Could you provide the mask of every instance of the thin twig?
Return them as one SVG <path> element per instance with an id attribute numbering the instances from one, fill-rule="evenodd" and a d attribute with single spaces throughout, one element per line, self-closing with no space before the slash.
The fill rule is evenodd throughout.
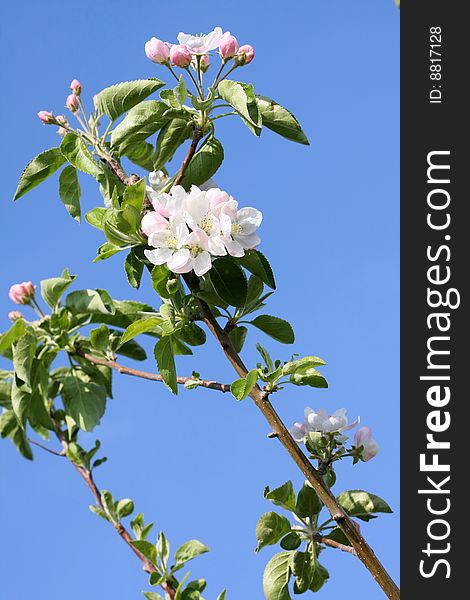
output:
<path id="1" fill-rule="evenodd" d="M 356 550 L 351 546 L 346 545 L 326 537 L 319 535 L 314 536 L 314 538 L 317 542 L 340 550 L 351 554 L 357 556 Z"/>
<path id="2" fill-rule="evenodd" d="M 187 154 L 181 166 L 177 176 L 174 183 L 175 186 L 180 184 L 184 176 L 185 172 L 195 153 L 199 142 L 203 138 L 203 133 L 200 128 L 195 127 L 194 131 L 192 141 Z"/>
<path id="3" fill-rule="evenodd" d="M 137 377 L 148 380 L 154 381 L 163 382 L 163 378 L 160 374 L 152 373 L 138 370 L 128 367 L 122 365 L 113 360 L 102 359 L 91 354 L 77 350 L 76 354 L 94 364 L 108 367 L 122 374 Z M 218 391 L 225 393 L 230 391 L 230 384 L 225 384 L 210 380 L 203 380 L 192 377 L 179 376 L 177 379 L 178 384 L 183 385 L 189 381 L 197 380 L 198 386 Z"/>
<path id="4" fill-rule="evenodd" d="M 51 449 L 32 439 L 30 438 L 26 438 L 29 443 L 34 445 L 51 454 L 61 457 L 65 457 L 65 451 L 62 451 L 58 452 Z"/>

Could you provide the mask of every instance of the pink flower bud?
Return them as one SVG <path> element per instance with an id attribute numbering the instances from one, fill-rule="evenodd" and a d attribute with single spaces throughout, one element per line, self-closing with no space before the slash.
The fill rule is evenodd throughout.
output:
<path id="1" fill-rule="evenodd" d="M 71 81 L 70 87 L 71 91 L 76 95 L 78 96 L 81 94 L 82 90 L 82 86 L 80 82 L 76 79 L 75 79 Z"/>
<path id="2" fill-rule="evenodd" d="M 253 47 L 250 45 L 242 45 L 239 49 L 236 55 L 235 60 L 239 66 L 243 66 L 249 64 L 253 60 L 255 53 Z"/>
<path id="3" fill-rule="evenodd" d="M 148 58 L 153 62 L 159 64 L 167 64 L 169 59 L 170 53 L 169 49 L 167 44 L 154 37 L 145 43 L 145 53 Z"/>
<path id="4" fill-rule="evenodd" d="M 62 125 L 68 125 L 68 122 L 65 116 L 66 115 L 58 115 L 55 119 L 57 124 Z"/>
<path id="5" fill-rule="evenodd" d="M 184 45 L 173 45 L 170 50 L 170 59 L 174 65 L 182 68 L 186 68 L 190 65 L 192 58 L 192 54 L 190 50 Z"/>
<path id="6" fill-rule="evenodd" d="M 144 234 L 148 236 L 152 233 L 164 230 L 168 228 L 168 222 L 162 215 L 155 211 L 152 211 L 145 214 L 141 222 L 141 228 Z"/>
<path id="7" fill-rule="evenodd" d="M 19 311 L 10 311 L 8 314 L 8 316 L 9 320 L 13 322 L 19 319 L 25 318 L 24 317 L 24 315 Z"/>
<path id="8" fill-rule="evenodd" d="M 221 57 L 225 60 L 231 59 L 236 55 L 239 50 L 239 45 L 237 39 L 227 31 L 222 37 L 219 46 L 219 50 Z"/>
<path id="9" fill-rule="evenodd" d="M 379 450 L 379 446 L 372 436 L 372 432 L 371 428 L 366 426 L 361 426 L 356 432 L 354 438 L 354 445 L 358 447 L 363 446 L 362 454 L 362 458 L 366 461 L 371 459 L 378 454 Z"/>
<path id="10" fill-rule="evenodd" d="M 67 98 L 66 103 L 66 107 L 73 113 L 77 112 L 79 107 L 78 99 L 77 98 L 74 94 L 70 94 Z"/>
<path id="11" fill-rule="evenodd" d="M 55 119 L 52 113 L 48 111 L 40 111 L 37 116 L 41 121 L 44 124 L 53 124 L 55 123 Z"/>
<path id="12" fill-rule="evenodd" d="M 17 284 L 12 285 L 8 293 L 9 297 L 14 303 L 19 304 L 29 304 L 31 300 L 34 296 L 36 287 L 31 281 L 27 282 L 24 282 Z"/>
<path id="13" fill-rule="evenodd" d="M 210 65 L 210 59 L 209 55 L 201 55 L 200 60 L 200 67 L 202 72 L 204 73 L 209 69 Z"/>

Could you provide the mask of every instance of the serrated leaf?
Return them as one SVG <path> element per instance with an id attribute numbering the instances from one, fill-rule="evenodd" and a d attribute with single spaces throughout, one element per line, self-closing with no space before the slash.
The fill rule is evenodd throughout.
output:
<path id="1" fill-rule="evenodd" d="M 297 532 L 291 531 L 286 536 L 281 539 L 280 544 L 281 548 L 285 550 L 296 550 L 300 546 L 302 541 Z"/>
<path id="2" fill-rule="evenodd" d="M 145 540 L 135 540 L 131 542 L 133 546 L 141 552 L 151 563 L 156 564 L 157 560 L 157 551 L 155 545 Z"/>
<path id="3" fill-rule="evenodd" d="M 131 146 L 126 147 L 124 151 L 120 154 L 127 157 L 130 161 L 139 166 L 147 171 L 153 171 L 156 158 L 155 150 L 153 145 L 145 141 L 139 141 Z"/>
<path id="4" fill-rule="evenodd" d="M 309 142 L 299 123 L 292 113 L 282 106 L 270 98 L 256 94 L 256 99 L 262 119 L 262 124 L 268 128 L 289 140 L 309 146 Z"/>
<path id="5" fill-rule="evenodd" d="M 70 374 L 62 381 L 62 398 L 66 412 L 70 415 L 81 429 L 85 431 L 92 431 L 99 422 L 104 413 L 106 405 L 106 391 L 104 387 L 96 383 L 91 381 L 86 376 Z"/>
<path id="6" fill-rule="evenodd" d="M 86 289 L 88 290 L 80 290 L 69 293 L 66 298 L 65 305 L 75 314 L 114 314 L 115 310 L 115 307 L 112 299 L 106 291 L 98 289 L 94 290 Z"/>
<path id="7" fill-rule="evenodd" d="M 293 562 L 293 571 L 296 578 L 295 587 L 295 593 L 300 594 L 306 592 L 309 588 L 311 584 L 316 565 L 315 562 L 315 557 L 309 552 L 302 552 L 298 551 L 294 553 Z"/>
<path id="8" fill-rule="evenodd" d="M 292 481 L 289 480 L 284 484 L 275 489 L 271 490 L 267 487 L 264 493 L 264 498 L 274 503 L 274 504 L 282 507 L 289 511 L 294 512 L 296 505 L 296 501 L 295 494 L 293 486 Z"/>
<path id="9" fill-rule="evenodd" d="M 160 169 L 168 162 L 172 159 L 174 154 L 184 141 L 190 137 L 191 133 L 191 129 L 189 124 L 185 119 L 176 118 L 167 123 L 161 130 L 157 138 L 155 153 L 155 163 L 153 167 L 156 171 Z"/>
<path id="10" fill-rule="evenodd" d="M 161 338 L 156 344 L 154 349 L 154 353 L 160 375 L 162 376 L 163 381 L 170 391 L 176 395 L 177 393 L 177 387 L 176 370 L 172 340 L 170 336 L 166 336 Z"/>
<path id="11" fill-rule="evenodd" d="M 154 316 L 140 319 L 129 325 L 123 334 L 121 338 L 120 345 L 124 344 L 138 335 L 150 331 L 154 331 L 156 327 L 162 323 L 163 319 L 159 316 Z"/>
<path id="12" fill-rule="evenodd" d="M 245 274 L 239 266 L 235 262 L 228 258 L 223 257 L 214 261 L 208 275 L 215 290 L 222 300 L 235 307 L 243 307 L 246 301 L 247 289 L 247 282 Z"/>
<path id="13" fill-rule="evenodd" d="M 60 148 L 52 148 L 41 153 L 31 160 L 25 168 L 21 176 L 13 199 L 16 200 L 38 185 L 59 169 L 66 161 L 62 153 Z"/>
<path id="14" fill-rule="evenodd" d="M 81 213 L 80 204 L 81 190 L 78 179 L 77 171 L 73 166 L 69 165 L 63 169 L 59 177 L 59 195 L 68 213 L 76 220 L 80 223 Z"/>
<path id="15" fill-rule="evenodd" d="M 22 336 L 26 329 L 26 324 L 24 319 L 17 319 L 11 327 L 4 333 L 0 335 L 0 355 L 10 358 L 12 357 L 11 346 Z"/>
<path id="16" fill-rule="evenodd" d="M 112 122 L 120 116 L 138 104 L 157 90 L 165 85 L 162 81 L 152 78 L 153 79 L 138 80 L 123 82 L 116 84 L 102 90 L 98 95 L 98 112 L 106 114 Z"/>
<path id="17" fill-rule="evenodd" d="M 318 388 L 328 388 L 328 384 L 325 378 L 319 371 L 312 367 L 302 368 L 295 371 L 290 377 L 290 382 L 296 385 L 301 386 L 305 386 L 305 385 Z"/>
<path id="18" fill-rule="evenodd" d="M 297 496 L 296 508 L 295 512 L 300 517 L 311 517 L 319 513 L 323 506 L 322 502 L 315 491 L 307 481 L 305 481 Z"/>
<path id="19" fill-rule="evenodd" d="M 108 209 L 100 207 L 96 207 L 85 214 L 85 220 L 92 226 L 100 230 L 104 229 L 103 228 L 103 218 Z"/>
<path id="20" fill-rule="evenodd" d="M 125 260 L 124 267 L 125 265 L 125 270 L 129 284 L 134 288 L 139 289 L 141 280 L 143 272 L 144 263 L 138 259 L 133 249 L 132 248 Z"/>
<path id="21" fill-rule="evenodd" d="M 127 148 L 131 147 L 138 142 L 146 139 L 166 124 L 168 118 L 163 116 L 168 107 L 165 103 L 154 100 L 143 101 L 129 111 L 125 118 L 120 122 L 114 130 L 111 136 L 111 146 L 114 148 L 119 148 L 119 152 L 122 154 L 126 152 Z"/>
<path id="22" fill-rule="evenodd" d="M 263 589 L 266 600 L 291 600 L 291 598 L 288 587 L 291 575 L 291 566 L 292 552 L 282 552 L 273 556 L 267 564 L 263 576 Z"/>
<path id="23" fill-rule="evenodd" d="M 248 330 L 245 326 L 238 326 L 230 332 L 229 337 L 231 342 L 236 352 L 240 353 L 243 348 L 246 338 Z"/>
<path id="24" fill-rule="evenodd" d="M 274 339 L 282 343 L 291 344 L 295 341 L 294 331 L 289 323 L 283 319 L 268 315 L 261 315 L 249 322 Z"/>
<path id="25" fill-rule="evenodd" d="M 15 371 L 15 376 L 20 380 L 30 386 L 31 386 L 31 370 L 36 349 L 36 336 L 31 333 L 31 330 L 26 330 L 13 347 L 13 363 Z"/>
<path id="26" fill-rule="evenodd" d="M 245 255 L 239 259 L 238 259 L 242 266 L 244 267 L 253 274 L 257 276 L 267 285 L 272 289 L 276 289 L 275 281 L 272 269 L 266 257 L 258 250 L 253 249 L 245 251 Z"/>
<path id="27" fill-rule="evenodd" d="M 291 531 L 291 526 L 289 521 L 286 517 L 282 516 L 275 512 L 271 511 L 262 515 L 259 520 L 256 526 L 256 536 L 258 543 L 256 550 L 257 553 L 264 547 L 268 545 L 274 545 L 287 533 Z"/>
<path id="28" fill-rule="evenodd" d="M 262 124 L 262 121 L 253 87 L 251 84 L 229 80 L 227 79 L 219 83 L 218 87 L 219 95 L 234 108 L 249 123 L 253 126 L 255 135 L 259 135 Z"/>
<path id="29" fill-rule="evenodd" d="M 206 182 L 216 173 L 223 161 L 224 157 L 224 153 L 222 145 L 217 139 L 212 137 L 197 151 L 186 169 L 185 174 L 180 184 L 187 190 L 193 185 L 200 185 Z"/>
<path id="30" fill-rule="evenodd" d="M 60 149 L 63 155 L 75 168 L 96 178 L 102 175 L 103 171 L 102 167 L 94 159 L 86 144 L 81 137 L 69 131 L 64 137 L 60 146 Z"/>

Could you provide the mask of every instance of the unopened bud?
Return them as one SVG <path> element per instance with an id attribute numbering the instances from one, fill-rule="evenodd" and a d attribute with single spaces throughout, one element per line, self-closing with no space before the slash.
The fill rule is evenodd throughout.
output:
<path id="1" fill-rule="evenodd" d="M 53 115 L 50 111 L 40 111 L 37 116 L 40 119 L 43 124 L 55 124 L 56 121 Z"/>
<path id="2" fill-rule="evenodd" d="M 236 63 L 240 66 L 248 65 L 253 59 L 255 54 L 253 47 L 250 45 L 242 45 L 239 49 L 235 57 Z"/>
<path id="3" fill-rule="evenodd" d="M 79 105 L 78 100 L 75 94 L 70 94 L 67 98 L 66 103 L 66 107 L 73 113 L 77 112 L 79 108 Z"/>
<path id="4" fill-rule="evenodd" d="M 239 45 L 237 39 L 227 31 L 222 37 L 219 46 L 219 50 L 221 57 L 225 60 L 231 59 L 236 55 L 239 50 Z"/>
<path id="5" fill-rule="evenodd" d="M 10 311 L 8 314 L 8 316 L 9 320 L 13 322 L 19 319 L 24 319 L 24 315 L 19 311 Z"/>
<path id="6" fill-rule="evenodd" d="M 34 296 L 36 287 L 31 281 L 27 282 L 18 283 L 11 286 L 8 294 L 10 299 L 17 304 L 29 304 Z"/>
<path id="7" fill-rule="evenodd" d="M 166 64 L 169 62 L 170 52 L 168 45 L 164 42 L 154 37 L 145 43 L 145 53 L 148 58 L 153 62 L 159 64 Z"/>
<path id="8" fill-rule="evenodd" d="M 170 50 L 170 58 L 172 63 L 176 66 L 183 68 L 187 68 L 191 63 L 192 58 L 192 54 L 190 50 L 184 45 L 173 45 Z"/>
<path id="9" fill-rule="evenodd" d="M 82 90 L 82 86 L 80 82 L 76 79 L 75 79 L 71 81 L 70 87 L 71 91 L 76 95 L 78 96 L 81 94 Z"/>

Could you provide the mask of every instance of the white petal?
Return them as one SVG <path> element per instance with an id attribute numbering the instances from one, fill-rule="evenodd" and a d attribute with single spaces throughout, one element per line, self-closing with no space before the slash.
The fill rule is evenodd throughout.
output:
<path id="1" fill-rule="evenodd" d="M 172 272 L 179 273 L 188 272 L 192 268 L 187 268 L 190 261 L 190 253 L 188 249 L 181 249 L 176 252 L 173 255 L 167 262 L 167 266 Z"/>
<path id="2" fill-rule="evenodd" d="M 158 265 L 164 264 L 172 255 L 172 250 L 165 248 L 159 248 L 155 250 L 145 250 L 144 253 L 145 255 L 151 263 Z"/>
<path id="3" fill-rule="evenodd" d="M 237 241 L 227 237 L 224 237 L 223 240 L 229 254 L 234 257 L 242 257 L 245 253 L 243 248 L 241 244 Z"/>
<path id="4" fill-rule="evenodd" d="M 197 276 L 203 276 L 206 272 L 210 270 L 211 266 L 211 258 L 209 252 L 203 250 L 199 255 L 195 257 L 193 261 L 193 265 L 194 271 Z"/>
<path id="5" fill-rule="evenodd" d="M 223 256 L 227 254 L 225 246 L 220 235 L 216 234 L 209 237 L 208 242 L 208 247 L 211 254 L 215 256 Z"/>
<path id="6" fill-rule="evenodd" d="M 251 249 L 257 247 L 261 241 L 259 237 L 254 233 L 247 235 L 236 235 L 235 238 L 241 244 L 244 249 Z"/>
<path id="7" fill-rule="evenodd" d="M 190 39 L 193 37 L 191 34 L 186 34 L 182 32 L 180 32 L 177 37 L 179 44 L 185 45 L 188 41 Z"/>

